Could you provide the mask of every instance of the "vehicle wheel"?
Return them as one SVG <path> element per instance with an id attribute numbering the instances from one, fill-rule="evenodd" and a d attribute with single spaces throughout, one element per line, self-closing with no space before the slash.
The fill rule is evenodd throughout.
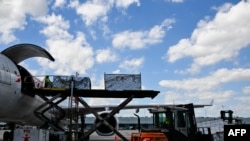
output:
<path id="1" fill-rule="evenodd" d="M 10 132 L 6 131 L 5 131 L 3 135 L 3 141 L 9 141 L 10 137 Z"/>

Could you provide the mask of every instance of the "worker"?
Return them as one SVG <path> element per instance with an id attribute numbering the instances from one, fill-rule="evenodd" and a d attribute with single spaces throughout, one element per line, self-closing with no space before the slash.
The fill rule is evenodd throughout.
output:
<path id="1" fill-rule="evenodd" d="M 49 88 L 47 87 L 52 87 L 52 82 L 50 80 L 49 76 L 45 76 L 44 83 L 45 81 L 45 83 L 44 87 Z"/>
<path id="2" fill-rule="evenodd" d="M 171 116 L 167 115 L 165 121 L 164 120 L 164 124 L 166 127 L 170 127 L 171 121 L 170 117 Z"/>

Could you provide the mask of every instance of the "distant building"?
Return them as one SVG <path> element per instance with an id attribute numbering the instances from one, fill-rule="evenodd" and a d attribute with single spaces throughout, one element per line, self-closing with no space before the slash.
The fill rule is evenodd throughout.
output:
<path id="1" fill-rule="evenodd" d="M 211 126 L 218 125 L 218 127 L 212 127 L 215 129 L 211 129 L 215 132 L 222 130 L 223 125 L 223 121 L 218 117 L 197 117 L 196 119 L 198 127 L 206 126 L 210 125 Z M 117 118 L 119 125 L 119 129 L 121 130 L 136 129 L 136 128 L 138 124 L 138 119 L 135 117 L 117 117 Z M 152 117 L 140 117 L 140 121 L 142 129 L 143 128 L 147 128 L 152 126 L 153 122 L 153 121 Z M 96 117 L 86 117 L 85 121 L 86 125 L 87 128 L 91 128 L 93 125 L 95 118 Z M 242 118 L 242 123 L 245 124 L 250 124 L 250 118 Z"/>

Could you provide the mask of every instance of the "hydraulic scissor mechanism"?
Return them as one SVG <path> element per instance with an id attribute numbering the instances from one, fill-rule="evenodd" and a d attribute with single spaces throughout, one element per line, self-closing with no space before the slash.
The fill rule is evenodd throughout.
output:
<path id="1" fill-rule="evenodd" d="M 132 100 L 134 96 L 132 94 L 132 96 L 128 98 L 115 108 L 109 113 L 108 113 L 103 116 L 100 115 L 87 104 L 82 98 L 78 97 L 77 96 L 78 101 L 86 108 L 91 110 L 89 111 L 96 117 L 97 121 L 95 125 L 85 133 L 84 134 L 84 135 L 80 137 L 80 139 L 84 139 L 89 137 L 92 133 L 102 126 L 106 126 L 106 130 L 108 128 L 112 131 L 122 139 L 125 141 L 128 141 L 128 139 L 121 134 L 116 128 L 111 125 L 108 121 L 110 119 L 122 109 Z"/>
<path id="2" fill-rule="evenodd" d="M 45 128 L 50 127 L 56 130 L 64 131 L 65 130 L 61 127 L 59 125 L 60 122 L 66 115 L 65 111 L 60 107 L 57 105 L 66 99 L 67 97 L 68 96 L 64 96 L 60 93 L 56 95 L 49 99 L 49 98 L 41 94 L 38 94 L 45 102 L 37 108 L 34 112 L 37 117 L 43 121 L 44 121 L 44 125 L 40 128 Z M 55 116 L 50 116 L 53 115 Z M 53 113 L 55 114 L 52 114 Z"/>

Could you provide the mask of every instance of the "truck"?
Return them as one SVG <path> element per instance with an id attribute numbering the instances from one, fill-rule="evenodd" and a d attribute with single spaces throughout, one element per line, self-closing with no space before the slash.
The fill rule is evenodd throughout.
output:
<path id="1" fill-rule="evenodd" d="M 151 128 L 142 128 L 140 124 L 140 118 L 139 116 L 135 114 L 138 118 L 138 128 L 139 132 L 135 132 L 131 133 L 131 140 L 129 141 L 202 141 L 213 141 L 213 134 L 212 136 L 210 127 L 197 127 L 197 126 L 194 109 L 194 105 L 192 103 L 188 104 L 178 105 L 173 106 L 154 108 L 149 109 L 149 112 L 152 114 L 153 118 L 153 124 Z"/>

